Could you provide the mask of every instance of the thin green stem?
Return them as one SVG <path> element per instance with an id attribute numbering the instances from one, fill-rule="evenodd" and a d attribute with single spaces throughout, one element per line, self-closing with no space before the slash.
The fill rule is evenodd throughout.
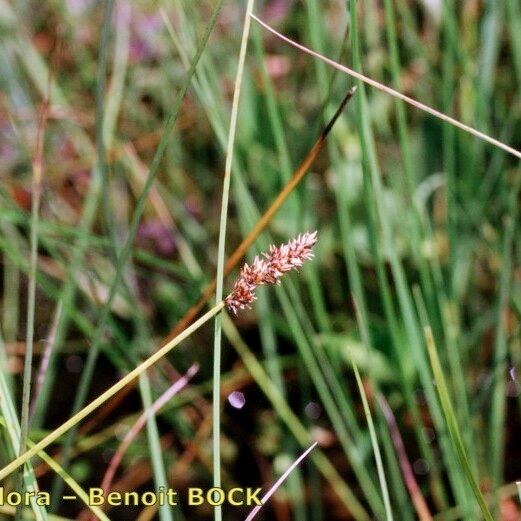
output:
<path id="1" fill-rule="evenodd" d="M 163 460 L 160 442 L 159 432 L 153 407 L 153 402 L 149 379 L 146 373 L 142 373 L 139 378 L 139 386 L 142 398 L 144 410 L 146 417 L 147 436 L 148 440 L 150 456 L 154 474 L 154 483 L 157 490 L 168 488 L 168 480 Z M 160 504 L 158 508 L 158 513 L 160 521 L 174 521 L 174 510 L 167 504 Z"/>
<path id="2" fill-rule="evenodd" d="M 353 369 L 361 397 L 365 414 L 367 421 L 372 445 L 378 473 L 381 490 L 385 507 L 386 517 L 387 521 L 392 521 L 393 519 L 392 509 L 391 509 L 389 492 L 381 455 L 375 428 L 369 406 L 367 398 L 359 372 L 356 363 L 352 360 Z"/>
<path id="3" fill-rule="evenodd" d="M 444 417 L 446 427 L 450 435 L 455 452 L 458 457 L 466 478 L 482 512 L 484 518 L 488 521 L 494 521 L 473 473 L 457 420 L 450 396 L 449 390 L 432 331 L 428 321 L 424 303 L 417 288 L 415 288 L 415 295 L 424 330 L 425 339 L 432 372 L 436 386 L 439 400 Z M 464 514 L 469 515 L 469 511 Z"/>
<path id="4" fill-rule="evenodd" d="M 110 212 L 109 190 L 108 167 L 106 154 L 104 134 L 105 114 L 105 92 L 107 65 L 107 59 L 111 30 L 111 24 L 113 8 L 113 0 L 105 0 L 104 5 L 104 15 L 100 46 L 100 51 L 97 82 L 96 87 L 96 138 L 97 166 L 101 180 L 102 186 L 102 204 L 104 219 L 104 224 L 108 233 L 114 236 L 113 219 Z"/>
<path id="5" fill-rule="evenodd" d="M 12 450 L 7 452 L 16 455 L 19 453 L 20 440 L 20 429 L 19 420 L 17 415 L 13 398 L 13 392 L 11 384 L 7 377 L 9 371 L 6 371 L 7 359 L 4 341 L 0 334 L 0 422 L 5 429 L 4 437 L 6 444 L 10 444 Z M 23 486 L 27 492 L 33 492 L 38 489 L 35 474 L 31 466 L 28 466 L 23 474 Z M 47 513 L 45 507 L 38 504 L 35 498 L 31 498 L 30 502 L 35 518 L 39 521 L 45 521 L 47 517 Z M 20 508 L 16 508 L 15 515 L 21 516 L 22 512 Z"/>
<path id="6" fill-rule="evenodd" d="M 225 245 L 231 173 L 239 103 L 249 33 L 251 23 L 250 14 L 253 8 L 254 0 L 249 0 L 247 5 L 234 90 L 226 156 L 223 186 L 219 233 L 215 300 L 217 304 L 223 297 L 223 287 L 225 256 Z M 213 398 L 212 407 L 213 429 L 212 443 L 213 455 L 213 487 L 221 487 L 220 435 L 220 387 L 221 353 L 222 319 L 220 315 L 215 318 L 213 374 Z M 222 510 L 220 504 L 214 508 L 214 519 L 218 521 L 222 520 Z"/>
<path id="7" fill-rule="evenodd" d="M 47 101 L 44 101 L 42 106 L 38 124 L 37 138 L 35 154 L 33 165 L 32 190 L 30 242 L 30 260 L 29 264 L 27 310 L 26 341 L 23 376 L 22 399 L 21 410 L 19 455 L 25 451 L 29 427 L 29 411 L 31 390 L 34 332 L 35 305 L 36 299 L 36 284 L 38 253 L 38 235 L 41 194 L 41 184 L 43 165 L 44 143 L 44 133 L 47 111 Z M 15 519 L 20 519 L 22 514 L 22 506 L 17 506 Z M 17 481 L 21 485 L 24 481 L 22 471 Z"/>

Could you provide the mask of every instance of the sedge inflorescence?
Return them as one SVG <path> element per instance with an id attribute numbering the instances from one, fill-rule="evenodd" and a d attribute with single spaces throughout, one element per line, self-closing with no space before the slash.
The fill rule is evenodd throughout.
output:
<path id="1" fill-rule="evenodd" d="M 261 257 L 257 256 L 250 265 L 245 264 L 241 270 L 232 292 L 226 297 L 225 302 L 229 309 L 236 314 L 238 309 L 249 308 L 251 303 L 256 300 L 254 289 L 259 285 L 272 284 L 279 284 L 282 275 L 303 265 L 304 261 L 312 259 L 313 255 L 312 247 L 317 242 L 317 231 L 302 234 L 285 244 L 278 246 L 271 245 L 268 253 L 264 253 Z"/>

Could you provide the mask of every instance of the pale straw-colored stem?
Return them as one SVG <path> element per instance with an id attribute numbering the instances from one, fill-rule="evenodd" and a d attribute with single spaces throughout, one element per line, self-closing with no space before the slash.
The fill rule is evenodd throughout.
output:
<path id="1" fill-rule="evenodd" d="M 300 44 L 278 32 L 256 16 L 252 14 L 250 16 L 258 23 L 267 30 L 282 40 L 296 48 L 312 56 L 321 60 L 334 68 L 347 74 L 377 89 L 403 101 L 446 122 L 451 124 L 475 136 L 482 140 L 494 145 L 515 156 L 521 159 L 521 151 L 514 148 L 484 133 L 418 101 L 343 65 L 319 53 Z"/>
<path id="2" fill-rule="evenodd" d="M 316 446 L 318 442 L 314 442 L 304 453 L 300 455 L 282 475 L 276 482 L 267 492 L 262 498 L 261 501 L 262 505 L 256 506 L 250 513 L 244 521 L 251 521 L 255 517 L 262 507 L 271 497 L 278 489 L 286 479 L 289 475 L 307 456 Z"/>
<path id="3" fill-rule="evenodd" d="M 109 399 L 119 391 L 156 363 L 160 359 L 176 346 L 189 336 L 206 322 L 220 312 L 223 308 L 225 304 L 221 301 L 181 333 L 153 354 L 115 384 L 90 403 L 68 420 L 53 431 L 30 449 L 22 454 L 2 469 L 0 471 L 0 480 L 2 480 L 19 467 L 59 438 Z"/>

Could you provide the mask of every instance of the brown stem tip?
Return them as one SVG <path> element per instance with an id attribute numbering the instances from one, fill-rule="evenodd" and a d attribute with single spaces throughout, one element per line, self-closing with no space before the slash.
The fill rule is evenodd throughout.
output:
<path id="1" fill-rule="evenodd" d="M 226 306 L 236 314 L 238 309 L 249 308 L 251 303 L 257 300 L 254 291 L 257 286 L 267 284 L 279 284 L 281 276 L 287 272 L 301 267 L 305 261 L 313 258 L 312 246 L 317 242 L 317 231 L 302 234 L 288 242 L 279 246 L 270 246 L 269 253 L 264 253 L 262 257 L 256 257 L 251 265 L 245 264 L 242 268 L 233 290 L 225 299 Z"/>

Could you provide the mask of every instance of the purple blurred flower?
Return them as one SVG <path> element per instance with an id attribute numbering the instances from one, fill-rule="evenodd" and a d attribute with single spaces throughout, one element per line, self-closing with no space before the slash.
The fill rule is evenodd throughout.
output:
<path id="1" fill-rule="evenodd" d="M 170 229 L 157 219 L 153 219 L 141 224 L 138 230 L 136 239 L 139 245 L 145 248 L 150 248 L 156 251 L 159 255 L 167 257 L 172 255 L 176 248 L 175 238 L 174 237 L 171 229 Z"/>
<path id="2" fill-rule="evenodd" d="M 262 18 L 268 20 L 272 23 L 276 22 L 286 17 L 289 13 L 292 7 L 293 1 L 291 0 L 272 0 L 264 9 L 263 13 Z"/>
<path id="3" fill-rule="evenodd" d="M 132 61 L 140 61 L 155 58 L 160 52 L 159 38 L 163 24 L 160 14 L 157 12 L 150 14 L 135 12 L 132 21 L 132 32 L 130 44 L 130 57 Z"/>

